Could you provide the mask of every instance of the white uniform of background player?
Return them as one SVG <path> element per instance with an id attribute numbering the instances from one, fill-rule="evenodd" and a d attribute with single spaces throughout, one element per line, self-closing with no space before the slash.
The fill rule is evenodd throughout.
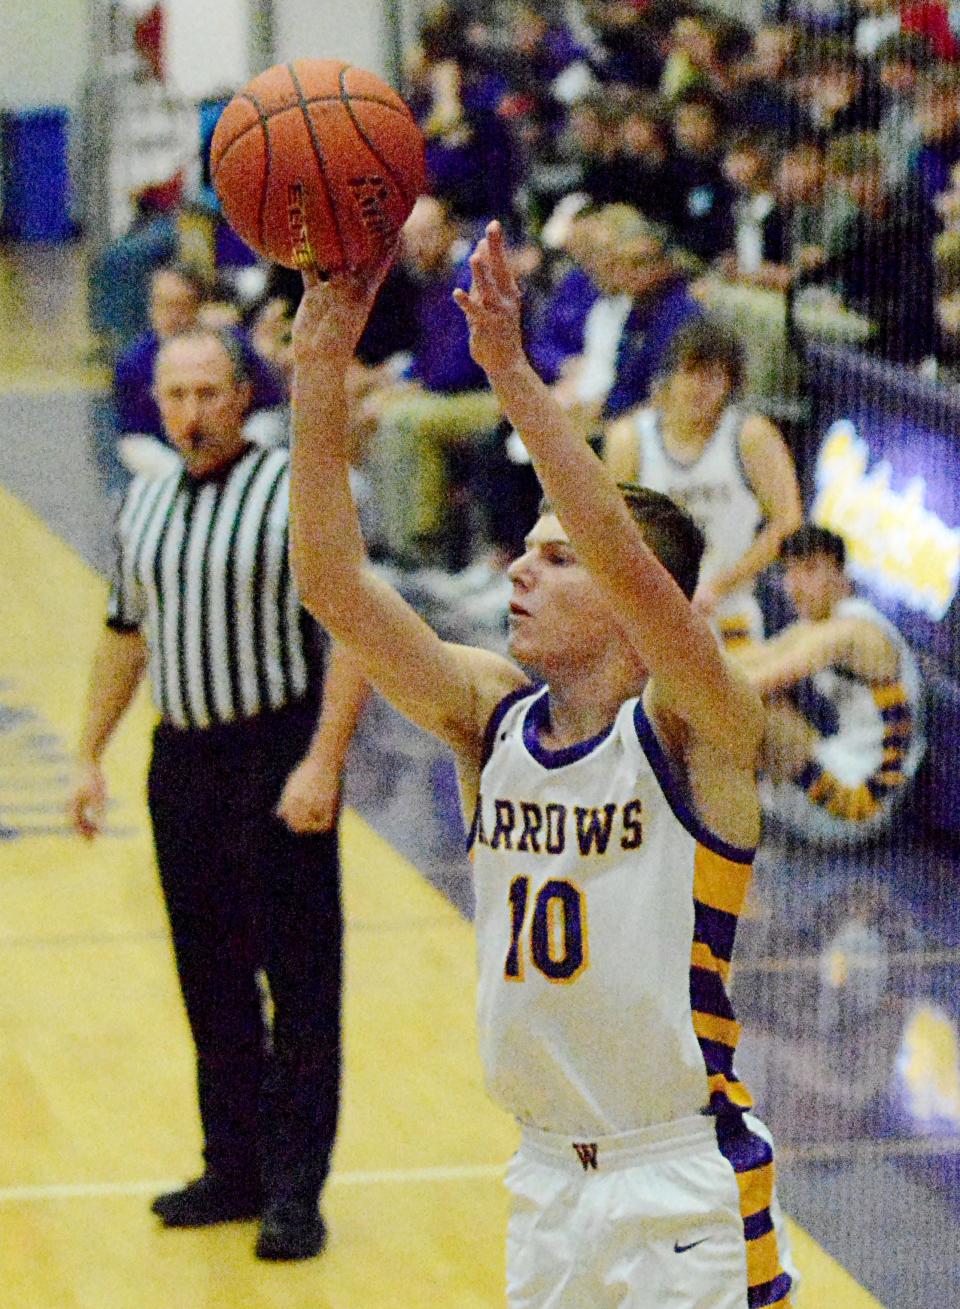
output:
<path id="1" fill-rule="evenodd" d="M 605 435 L 604 458 L 620 483 L 636 483 L 660 491 L 689 512 L 705 535 L 706 548 L 694 605 L 710 619 L 725 648 L 733 652 L 763 638 L 763 619 L 753 591 L 757 574 L 776 559 L 781 541 L 801 524 L 801 500 L 792 458 L 778 430 L 763 415 L 748 412 L 731 402 L 743 381 L 743 351 L 736 337 L 724 326 L 705 318 L 686 325 L 672 343 L 666 372 L 656 385 L 652 402 L 612 424 Z"/>
<path id="2" fill-rule="evenodd" d="M 747 1112 L 751 1099 L 732 1068 L 738 1029 L 725 988 L 736 923 L 751 872 L 752 851 L 733 848 L 713 837 L 693 815 L 639 700 L 628 701 L 605 736 L 556 753 L 538 743 L 549 714 L 549 693 L 524 689 L 494 714 L 472 835 L 479 962 L 479 1032 L 489 1091 L 522 1125 L 522 1143 L 506 1177 L 515 1201 L 508 1239 L 508 1299 L 511 1307 L 608 1305 L 647 1309 L 673 1304 L 728 1309 L 787 1304 L 792 1279 L 773 1185 L 772 1148 L 766 1129 Z"/>
<path id="3" fill-rule="evenodd" d="M 844 570 L 846 554 L 843 540 L 831 531 L 809 523 L 787 538 L 782 546 L 783 586 L 797 611 L 798 619 L 769 641 L 742 654 L 741 664 L 767 703 L 767 733 L 761 794 L 765 810 L 807 839 L 829 843 L 855 843 L 871 838 L 887 825 L 904 797 L 924 751 L 920 719 L 921 683 L 916 661 L 898 629 L 868 601 L 853 594 Z M 822 704 L 814 710 L 808 688 L 812 689 Z"/>
<path id="4" fill-rule="evenodd" d="M 699 458 L 687 464 L 668 453 L 663 440 L 659 411 L 654 407 L 643 408 L 633 416 L 638 450 L 638 471 L 641 484 L 664 493 L 691 514 L 706 537 L 706 548 L 700 574 L 702 584 L 709 585 L 714 579 L 729 572 L 751 548 L 765 516 L 744 469 L 739 443 L 746 415 L 736 406 L 727 407 Z M 762 614 L 754 593 L 752 580 L 720 597 L 711 620 L 724 644 L 734 647 L 740 642 L 763 640 L 764 629 Z"/>
<path id="5" fill-rule="evenodd" d="M 837 730 L 816 740 L 809 765 L 797 779 L 764 784 L 760 790 L 765 810 L 808 839 L 824 843 L 866 841 L 889 825 L 895 807 L 903 800 L 923 756 L 924 744 L 920 722 L 921 682 L 916 660 L 902 635 L 877 608 L 861 597 L 849 596 L 836 603 L 832 618 L 865 622 L 879 629 L 897 652 L 899 668 L 897 677 L 872 681 L 831 666 L 814 673 L 811 680 L 816 691 L 835 709 Z"/>

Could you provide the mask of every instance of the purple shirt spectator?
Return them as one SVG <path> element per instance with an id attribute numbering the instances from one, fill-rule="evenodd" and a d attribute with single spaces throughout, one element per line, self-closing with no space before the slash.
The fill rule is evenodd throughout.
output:
<path id="1" fill-rule="evenodd" d="M 625 326 L 619 349 L 615 379 L 604 408 L 604 417 L 612 420 L 649 398 L 653 382 L 663 369 L 670 346 L 679 329 L 692 319 L 703 316 L 703 308 L 691 295 L 685 280 L 680 278 L 662 285 L 656 292 L 635 304 Z"/>
<path id="2" fill-rule="evenodd" d="M 599 295 L 599 291 L 584 269 L 575 266 L 562 278 L 546 301 L 538 326 L 532 334 L 527 351 L 534 367 L 544 381 L 551 385 L 559 379 L 563 364 L 568 360 L 582 353 L 584 346 L 584 328 L 589 311 Z"/>
<path id="3" fill-rule="evenodd" d="M 451 393 L 486 387 L 485 373 L 473 362 L 469 352 L 469 335 L 465 317 L 452 298 L 454 288 L 468 289 L 470 282 L 469 264 L 464 260 L 449 267 L 446 272 L 421 284 L 413 310 L 416 326 L 417 343 L 408 376 L 430 391 L 440 393 Z"/>

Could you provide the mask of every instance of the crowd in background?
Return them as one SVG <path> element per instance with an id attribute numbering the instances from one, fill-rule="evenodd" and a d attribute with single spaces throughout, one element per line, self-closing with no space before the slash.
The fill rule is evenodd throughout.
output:
<path id="1" fill-rule="evenodd" d="M 516 270 L 524 278 L 527 346 L 533 363 L 588 440 L 601 452 L 617 421 L 654 402 L 691 325 L 705 319 L 741 343 L 732 400 L 778 425 L 801 482 L 809 446 L 795 360 L 806 333 L 826 337 L 949 385 L 960 362 L 960 46 L 944 3 L 802 0 L 768 3 L 758 26 L 731 15 L 738 7 L 676 0 L 457 0 L 427 11 L 405 68 L 403 91 L 424 132 L 430 193 L 419 199 L 361 345 L 350 387 L 358 496 L 372 556 L 401 571 L 408 595 L 451 635 L 503 644 L 507 563 L 536 513 L 539 489 L 521 440 L 504 422 L 469 352 L 466 328 L 451 292 L 467 284 L 470 245 L 491 217 L 505 224 Z M 151 392 L 152 362 L 163 339 L 198 322 L 234 332 L 254 382 L 250 434 L 264 443 L 287 438 L 291 321 L 301 290 L 298 274 L 258 263 L 202 205 L 170 210 L 168 189 L 143 193 L 134 227 L 96 265 L 94 312 L 115 367 L 107 462 L 121 484 L 130 472 L 161 472 L 172 465 Z"/>

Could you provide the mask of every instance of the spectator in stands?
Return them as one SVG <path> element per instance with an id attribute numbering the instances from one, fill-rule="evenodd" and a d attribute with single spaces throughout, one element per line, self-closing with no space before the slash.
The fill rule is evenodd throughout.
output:
<path id="1" fill-rule="evenodd" d="M 699 259 L 711 259 L 730 248 L 733 240 L 733 188 L 724 176 L 722 165 L 722 114 L 718 101 L 706 91 L 690 91 L 677 103 L 673 113 L 673 132 L 676 148 L 670 163 L 677 200 L 676 230 L 678 242 Z"/>
<path id="2" fill-rule="evenodd" d="M 589 312 L 601 293 L 594 276 L 596 259 L 601 247 L 602 233 L 594 211 L 589 210 L 574 217 L 560 247 L 570 264 L 558 279 L 546 298 L 535 323 L 531 325 L 528 346 L 528 353 L 534 367 L 545 382 L 552 386 L 562 378 L 570 361 L 579 357 L 584 349 L 584 329 Z"/>
<path id="3" fill-rule="evenodd" d="M 511 50 L 520 63 L 516 69 L 518 90 L 539 86 L 547 88 L 572 64 L 586 54 L 565 23 L 543 12 L 543 6 L 532 3 L 514 3 L 509 28 Z"/>
<path id="4" fill-rule="evenodd" d="M 866 67 L 856 56 L 848 43 L 840 38 L 828 38 L 813 44 L 802 52 L 802 70 L 794 83 L 799 102 L 798 129 L 803 135 L 814 134 L 826 143 L 840 134 L 876 128 L 879 108 L 878 97 L 868 77 Z"/>
<path id="5" fill-rule="evenodd" d="M 818 276 L 834 279 L 845 304 L 875 324 L 870 348 L 890 361 L 915 364 L 937 353 L 936 284 L 933 256 L 934 219 L 931 211 L 889 191 L 886 185 L 882 150 L 875 134 L 854 134 L 834 142 L 828 153 L 828 175 L 831 183 L 845 194 L 855 210 L 838 241 L 836 253 L 827 258 Z"/>
<path id="6" fill-rule="evenodd" d="M 788 134 L 797 116 L 797 108 L 789 88 L 797 42 L 797 31 L 788 24 L 760 26 L 754 35 L 753 46 L 747 57 L 732 69 L 733 90 L 730 99 L 730 111 L 736 122 L 743 127 L 774 132 L 784 137 Z"/>
<path id="7" fill-rule="evenodd" d="M 825 184 L 826 174 L 823 148 L 817 141 L 800 141 L 788 148 L 780 159 L 773 185 L 773 207 L 760 226 L 762 242 L 760 262 L 753 272 L 748 272 L 740 259 L 735 267 L 720 265 L 726 275 L 769 289 L 785 291 L 798 274 L 818 268 L 824 260 L 830 222 L 830 211 Z M 745 149 L 748 155 L 751 148 L 749 137 Z"/>
<path id="8" fill-rule="evenodd" d="M 601 299 L 598 264 L 608 237 L 594 209 L 583 209 L 564 225 L 556 220 L 562 216 L 555 214 L 543 232 L 553 236 L 564 261 L 534 320 L 529 325 L 527 351 L 535 370 L 570 406 L 576 402 L 576 380 L 583 366 L 587 324 L 592 307 Z M 473 497 L 481 512 L 484 532 L 495 553 L 507 561 L 522 552 L 526 524 L 536 515 L 541 496 L 539 483 L 519 436 L 506 425 L 483 451 L 472 478 Z M 597 418 L 592 407 L 585 418 L 585 430 L 594 427 Z M 595 346 L 596 327 L 591 331 L 591 348 Z M 604 357 L 609 359 L 613 347 L 608 344 Z"/>
<path id="9" fill-rule="evenodd" d="M 952 167 L 960 160 L 960 75 L 952 68 L 941 67 L 932 71 L 922 79 L 916 94 L 916 125 L 921 139 L 909 171 L 909 184 L 917 193 L 922 204 L 929 205 L 949 186 Z"/>
<path id="10" fill-rule="evenodd" d="M 884 39 L 901 32 L 917 34 L 928 42 L 934 58 L 949 62 L 958 60 L 960 52 L 951 0 L 856 0 L 857 7 L 862 15 L 855 29 L 855 41 L 857 52 L 864 56 L 875 55 Z"/>
<path id="11" fill-rule="evenodd" d="M 660 93 L 666 100 L 678 100 L 691 91 L 702 91 L 724 100 L 733 89 L 732 59 L 751 43 L 747 31 L 721 14 L 702 9 L 679 17 L 673 25 L 667 45 L 668 55 L 659 86 Z"/>
<path id="12" fill-rule="evenodd" d="M 928 68 L 932 58 L 930 45 L 923 37 L 909 33 L 897 33 L 882 42 L 874 54 L 883 107 L 878 134 L 884 157 L 887 185 L 894 189 L 903 186 L 914 161 L 914 157 L 921 144 L 922 136 L 916 113 L 916 96 L 924 69 Z"/>
<path id="13" fill-rule="evenodd" d="M 207 292 L 207 283 L 201 274 L 187 264 L 165 264 L 155 271 L 151 279 L 149 304 L 150 328 L 133 342 L 117 361 L 114 374 L 114 398 L 116 429 L 121 438 L 133 435 L 150 437 L 166 444 L 159 411 L 153 393 L 153 378 L 156 359 L 162 343 L 198 324 Z M 252 411 L 270 409 L 283 404 L 285 398 L 281 381 L 266 362 L 258 358 L 246 338 L 240 337 L 245 359 L 250 369 L 253 392 Z"/>
<path id="14" fill-rule="evenodd" d="M 673 4 L 665 5 L 665 17 L 660 17 L 652 5 L 650 14 L 643 12 L 646 7 L 631 0 L 592 0 L 585 7 L 591 48 L 590 65 L 599 81 L 605 84 L 626 84 L 636 88 L 655 89 L 662 74 L 663 64 L 659 38 L 665 34 L 673 18 Z"/>
<path id="15" fill-rule="evenodd" d="M 950 0 L 917 0 L 902 5 L 901 23 L 904 31 L 917 33 L 929 40 L 936 58 L 948 62 L 956 62 L 960 57 L 960 41 L 957 33 L 954 6 Z"/>
<path id="16" fill-rule="evenodd" d="M 110 244 L 92 263 L 88 283 L 90 324 L 100 338 L 105 357 L 112 362 L 149 326 L 150 280 L 156 269 L 178 258 L 179 240 L 175 216 L 166 209 L 155 208 L 150 190 L 133 196 L 134 218 L 129 230 Z"/>
<path id="17" fill-rule="evenodd" d="M 734 190 L 736 197 L 733 206 L 733 249 L 722 261 L 721 268 L 725 275 L 747 281 L 763 283 L 763 271 L 766 266 L 782 264 L 784 257 L 784 240 L 781 215 L 774 192 L 773 174 L 775 159 L 775 146 L 752 133 L 734 139 L 728 147 L 723 162 L 724 175 Z"/>
<path id="18" fill-rule="evenodd" d="M 938 371 L 938 378 L 955 386 L 960 378 L 960 231 L 953 227 L 941 234 L 937 239 L 935 250 L 939 294 L 937 312 L 941 336 L 939 358 L 942 369 Z M 952 193 L 945 193 L 944 199 Z"/>
<path id="19" fill-rule="evenodd" d="M 566 152 L 571 168 L 563 181 L 564 191 L 586 193 L 594 204 L 612 203 L 619 193 L 617 152 L 620 124 L 617 102 L 608 95 L 598 92 L 571 106 L 566 133 Z"/>
<path id="20" fill-rule="evenodd" d="M 937 197 L 934 207 L 944 230 L 936 237 L 934 249 L 937 274 L 938 301 L 937 313 L 940 330 L 939 378 L 955 386 L 960 376 L 960 163 L 952 169 L 950 187 Z"/>
<path id="21" fill-rule="evenodd" d="M 951 233 L 960 233 L 960 163 L 956 163 L 951 170 L 949 186 L 937 198 L 934 205 L 945 231 Z"/>
<path id="22" fill-rule="evenodd" d="M 549 317 L 531 345 L 531 357 L 545 379 L 553 383 L 554 394 L 586 437 L 599 441 L 602 426 L 647 400 L 674 339 L 685 324 L 702 316 L 702 306 L 690 295 L 683 255 L 670 244 L 669 234 L 627 205 L 609 205 L 576 223 L 579 262 L 593 283 L 593 298 L 585 317 L 570 326 L 568 341 L 579 335 L 582 345 L 579 353 L 560 361 L 556 335 L 548 331 Z M 488 522 L 495 522 L 498 541 L 522 545 L 523 510 L 535 509 L 540 495 L 529 459 L 517 433 L 511 433 L 503 447 L 493 450 L 479 488 Z M 508 521 L 514 508 L 514 534 L 511 538 Z"/>
<path id="23" fill-rule="evenodd" d="M 703 310 L 691 296 L 682 257 L 671 244 L 667 233 L 627 205 L 611 205 L 599 210 L 595 218 L 597 243 L 591 258 L 591 273 L 601 293 L 591 308 L 585 324 L 583 353 L 558 385 L 558 396 L 579 422 L 586 435 L 596 430 L 599 423 L 619 416 L 647 398 L 677 331 L 690 319 L 701 316 Z"/>
<path id="24" fill-rule="evenodd" d="M 753 591 L 756 576 L 777 558 L 782 541 L 801 524 L 801 499 L 793 461 L 777 428 L 761 414 L 744 411 L 736 402 L 744 377 L 744 355 L 739 340 L 728 328 L 709 320 L 697 320 L 685 326 L 674 339 L 666 366 L 651 402 L 610 425 L 605 436 L 604 457 L 619 482 L 636 482 L 666 494 L 694 517 L 707 542 L 693 605 L 712 620 L 723 643 L 732 651 L 763 638 L 763 619 Z"/>
<path id="25" fill-rule="evenodd" d="M 823 843 L 854 844 L 877 837 L 889 824 L 898 805 L 903 802 L 923 750 L 917 717 L 920 697 L 919 676 L 909 647 L 891 623 L 865 600 L 855 596 L 845 572 L 846 552 L 842 538 L 823 528 L 807 523 L 782 544 L 784 587 L 799 617 L 775 638 L 742 654 L 743 665 L 766 702 L 767 727 L 761 796 L 767 813 L 807 840 Z"/>
<path id="26" fill-rule="evenodd" d="M 615 182 L 612 199 L 616 202 L 632 204 L 652 221 L 672 225 L 677 221 L 679 201 L 675 175 L 670 162 L 671 137 L 669 116 L 658 99 L 648 93 L 636 93 L 626 100 L 621 109 L 619 124 L 619 143 L 613 165 Z"/>
<path id="27" fill-rule="evenodd" d="M 152 393 L 153 365 L 161 343 L 195 326 L 206 291 L 206 280 L 200 273 L 187 264 L 166 264 L 154 271 L 150 279 L 148 309 L 150 325 L 118 359 L 115 372 L 114 391 L 118 428 L 121 433 L 140 432 L 159 436 L 162 430 L 159 414 Z"/>
<path id="28" fill-rule="evenodd" d="M 407 74 L 411 83 L 410 104 L 423 128 L 426 141 L 426 163 L 431 192 L 449 204 L 461 217 L 479 220 L 492 216 L 507 216 L 514 185 L 514 161 L 508 127 L 495 110 L 508 86 L 504 78 L 485 69 L 473 56 L 461 15 L 454 6 L 443 4 L 430 14 L 421 27 L 419 46 Z"/>
<path id="29" fill-rule="evenodd" d="M 470 356 L 466 324 L 452 297 L 453 289 L 469 285 L 469 271 L 459 226 L 449 205 L 435 197 L 421 196 L 403 229 L 402 262 L 416 292 L 406 310 L 413 325 L 411 357 L 400 378 L 387 371 L 364 403 L 361 419 L 377 423 L 377 436 L 370 453 L 371 471 L 380 501 L 387 549 L 403 562 L 433 561 L 438 550 L 443 550 L 448 523 L 447 478 L 449 450 L 496 425 L 498 411 L 481 372 Z"/>
<path id="30" fill-rule="evenodd" d="M 855 6 L 859 14 L 855 27 L 853 40 L 855 52 L 862 58 L 868 58 L 876 54 L 881 45 L 889 38 L 901 32 L 901 0 L 855 0 Z"/>

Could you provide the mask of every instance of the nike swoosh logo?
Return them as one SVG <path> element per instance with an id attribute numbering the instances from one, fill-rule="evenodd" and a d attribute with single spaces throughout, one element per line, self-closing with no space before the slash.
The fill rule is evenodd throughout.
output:
<path id="1" fill-rule="evenodd" d="M 676 1242 L 674 1245 L 674 1252 L 680 1254 L 684 1253 L 707 1241 L 710 1238 L 701 1238 L 701 1239 L 688 1244 L 682 1245 Z"/>

